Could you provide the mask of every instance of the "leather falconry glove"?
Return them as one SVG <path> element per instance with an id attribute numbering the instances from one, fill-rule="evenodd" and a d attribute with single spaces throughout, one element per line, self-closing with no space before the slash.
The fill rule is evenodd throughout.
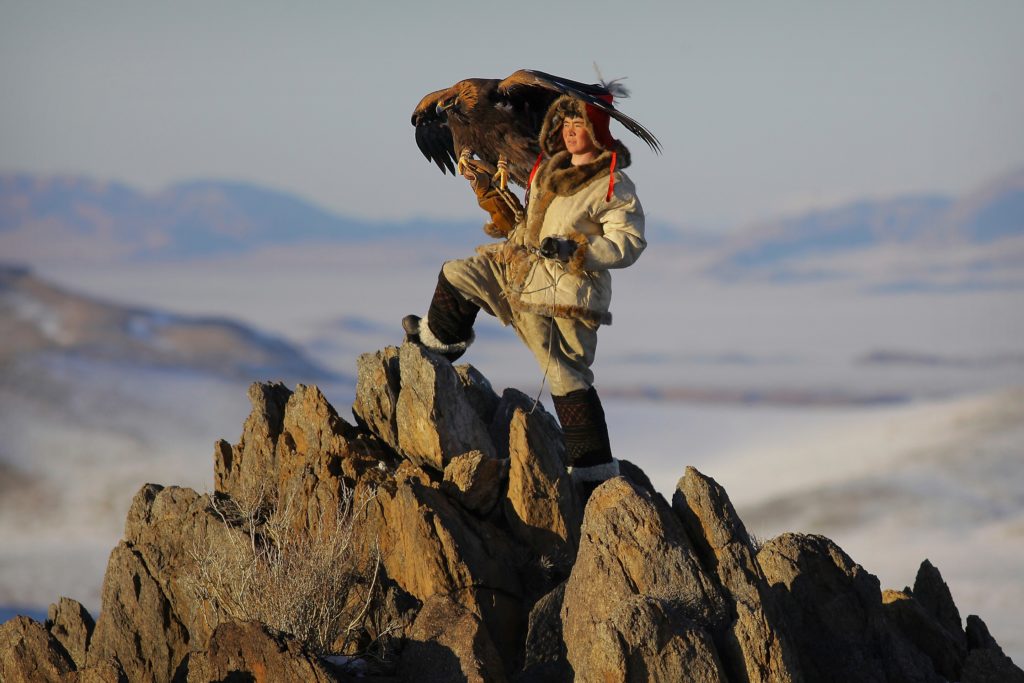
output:
<path id="1" fill-rule="evenodd" d="M 539 252 L 542 256 L 549 259 L 554 259 L 563 262 L 568 262 L 572 257 L 579 245 L 573 240 L 562 239 L 548 236 L 541 241 Z"/>
<path id="2" fill-rule="evenodd" d="M 479 206 L 490 215 L 490 221 L 483 226 L 484 232 L 494 238 L 505 238 L 515 227 L 517 218 L 516 213 L 522 211 L 522 207 L 515 195 L 508 191 L 502 193 L 500 189 L 492 186 L 490 175 L 483 170 L 469 167 L 462 174 L 468 179 L 473 190 L 476 195 Z"/>

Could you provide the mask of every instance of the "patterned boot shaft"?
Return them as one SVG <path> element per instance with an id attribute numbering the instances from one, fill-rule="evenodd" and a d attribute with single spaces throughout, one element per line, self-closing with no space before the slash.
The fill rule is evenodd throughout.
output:
<path id="1" fill-rule="evenodd" d="M 445 277 L 442 271 L 439 275 L 437 284 L 427 315 L 429 329 L 433 336 L 443 344 L 458 344 L 466 342 L 472 338 L 474 322 L 480 307 L 467 300 Z"/>
<path id="2" fill-rule="evenodd" d="M 426 317 L 422 319 L 414 315 L 408 315 L 401 321 L 408 341 L 419 344 L 443 356 L 450 362 L 454 362 L 462 356 L 475 339 L 473 327 L 479 307 L 469 301 L 453 286 L 447 280 L 442 272 L 439 276 L 437 285 Z"/>
<path id="3" fill-rule="evenodd" d="M 613 462 L 605 416 L 602 406 L 595 389 L 591 386 L 589 389 L 573 391 L 563 396 L 552 396 L 555 409 L 562 427 L 568 461 L 572 468 L 588 468 Z"/>

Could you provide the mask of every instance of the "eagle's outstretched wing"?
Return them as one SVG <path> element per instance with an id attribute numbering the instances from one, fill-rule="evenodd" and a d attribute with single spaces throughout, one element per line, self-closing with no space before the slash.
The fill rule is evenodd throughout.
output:
<path id="1" fill-rule="evenodd" d="M 525 69 L 516 72 L 504 80 L 476 78 L 465 79 L 448 88 L 435 91 L 423 97 L 414 110 L 411 121 L 416 129 L 415 138 L 418 147 L 428 161 L 433 162 L 444 173 L 458 174 L 473 157 L 498 168 L 495 179 L 503 190 L 510 181 L 525 187 L 540 150 L 539 136 L 550 105 L 562 95 L 568 95 L 605 112 L 659 153 L 662 147 L 655 136 L 633 119 L 617 110 L 609 100 L 622 93 L 611 84 L 586 84 L 538 71 Z"/>
<path id="2" fill-rule="evenodd" d="M 602 98 L 610 94 L 608 88 L 599 84 L 587 84 L 529 69 L 521 69 L 502 81 L 498 86 L 498 92 L 511 97 L 531 97 L 530 93 L 539 89 L 543 91 L 552 91 L 577 98 L 607 113 L 647 144 L 656 153 L 661 153 L 661 143 L 653 134 L 636 121 L 618 110 Z"/>
<path id="3" fill-rule="evenodd" d="M 458 93 L 453 87 L 433 92 L 422 98 L 412 114 L 411 121 L 415 128 L 415 137 L 417 146 L 426 158 L 436 164 L 442 173 L 449 172 L 456 175 L 455 164 L 457 159 L 451 130 L 445 117 L 436 113 L 438 103 Z"/>

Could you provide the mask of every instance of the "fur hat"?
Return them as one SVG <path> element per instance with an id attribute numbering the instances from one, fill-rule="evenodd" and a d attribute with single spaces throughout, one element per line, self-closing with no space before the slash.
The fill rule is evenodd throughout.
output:
<path id="1" fill-rule="evenodd" d="M 612 151 L 620 154 L 627 153 L 623 144 L 612 136 L 609 129 L 610 118 L 607 113 L 576 98 L 566 95 L 555 100 L 548 110 L 541 130 L 539 142 L 542 150 L 549 157 L 566 150 L 562 135 L 562 123 L 567 118 L 582 118 L 585 122 L 587 131 L 595 145 L 602 151 Z M 610 104 L 613 96 L 609 94 L 602 97 Z"/>

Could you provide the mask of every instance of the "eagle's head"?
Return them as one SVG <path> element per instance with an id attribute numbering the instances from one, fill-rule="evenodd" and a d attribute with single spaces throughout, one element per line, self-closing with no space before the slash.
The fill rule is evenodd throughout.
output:
<path id="1" fill-rule="evenodd" d="M 481 88 L 485 83 L 484 79 L 466 79 L 455 84 L 444 97 L 439 99 L 435 109 L 438 116 L 453 116 L 466 122 L 472 115 L 481 97 Z"/>

